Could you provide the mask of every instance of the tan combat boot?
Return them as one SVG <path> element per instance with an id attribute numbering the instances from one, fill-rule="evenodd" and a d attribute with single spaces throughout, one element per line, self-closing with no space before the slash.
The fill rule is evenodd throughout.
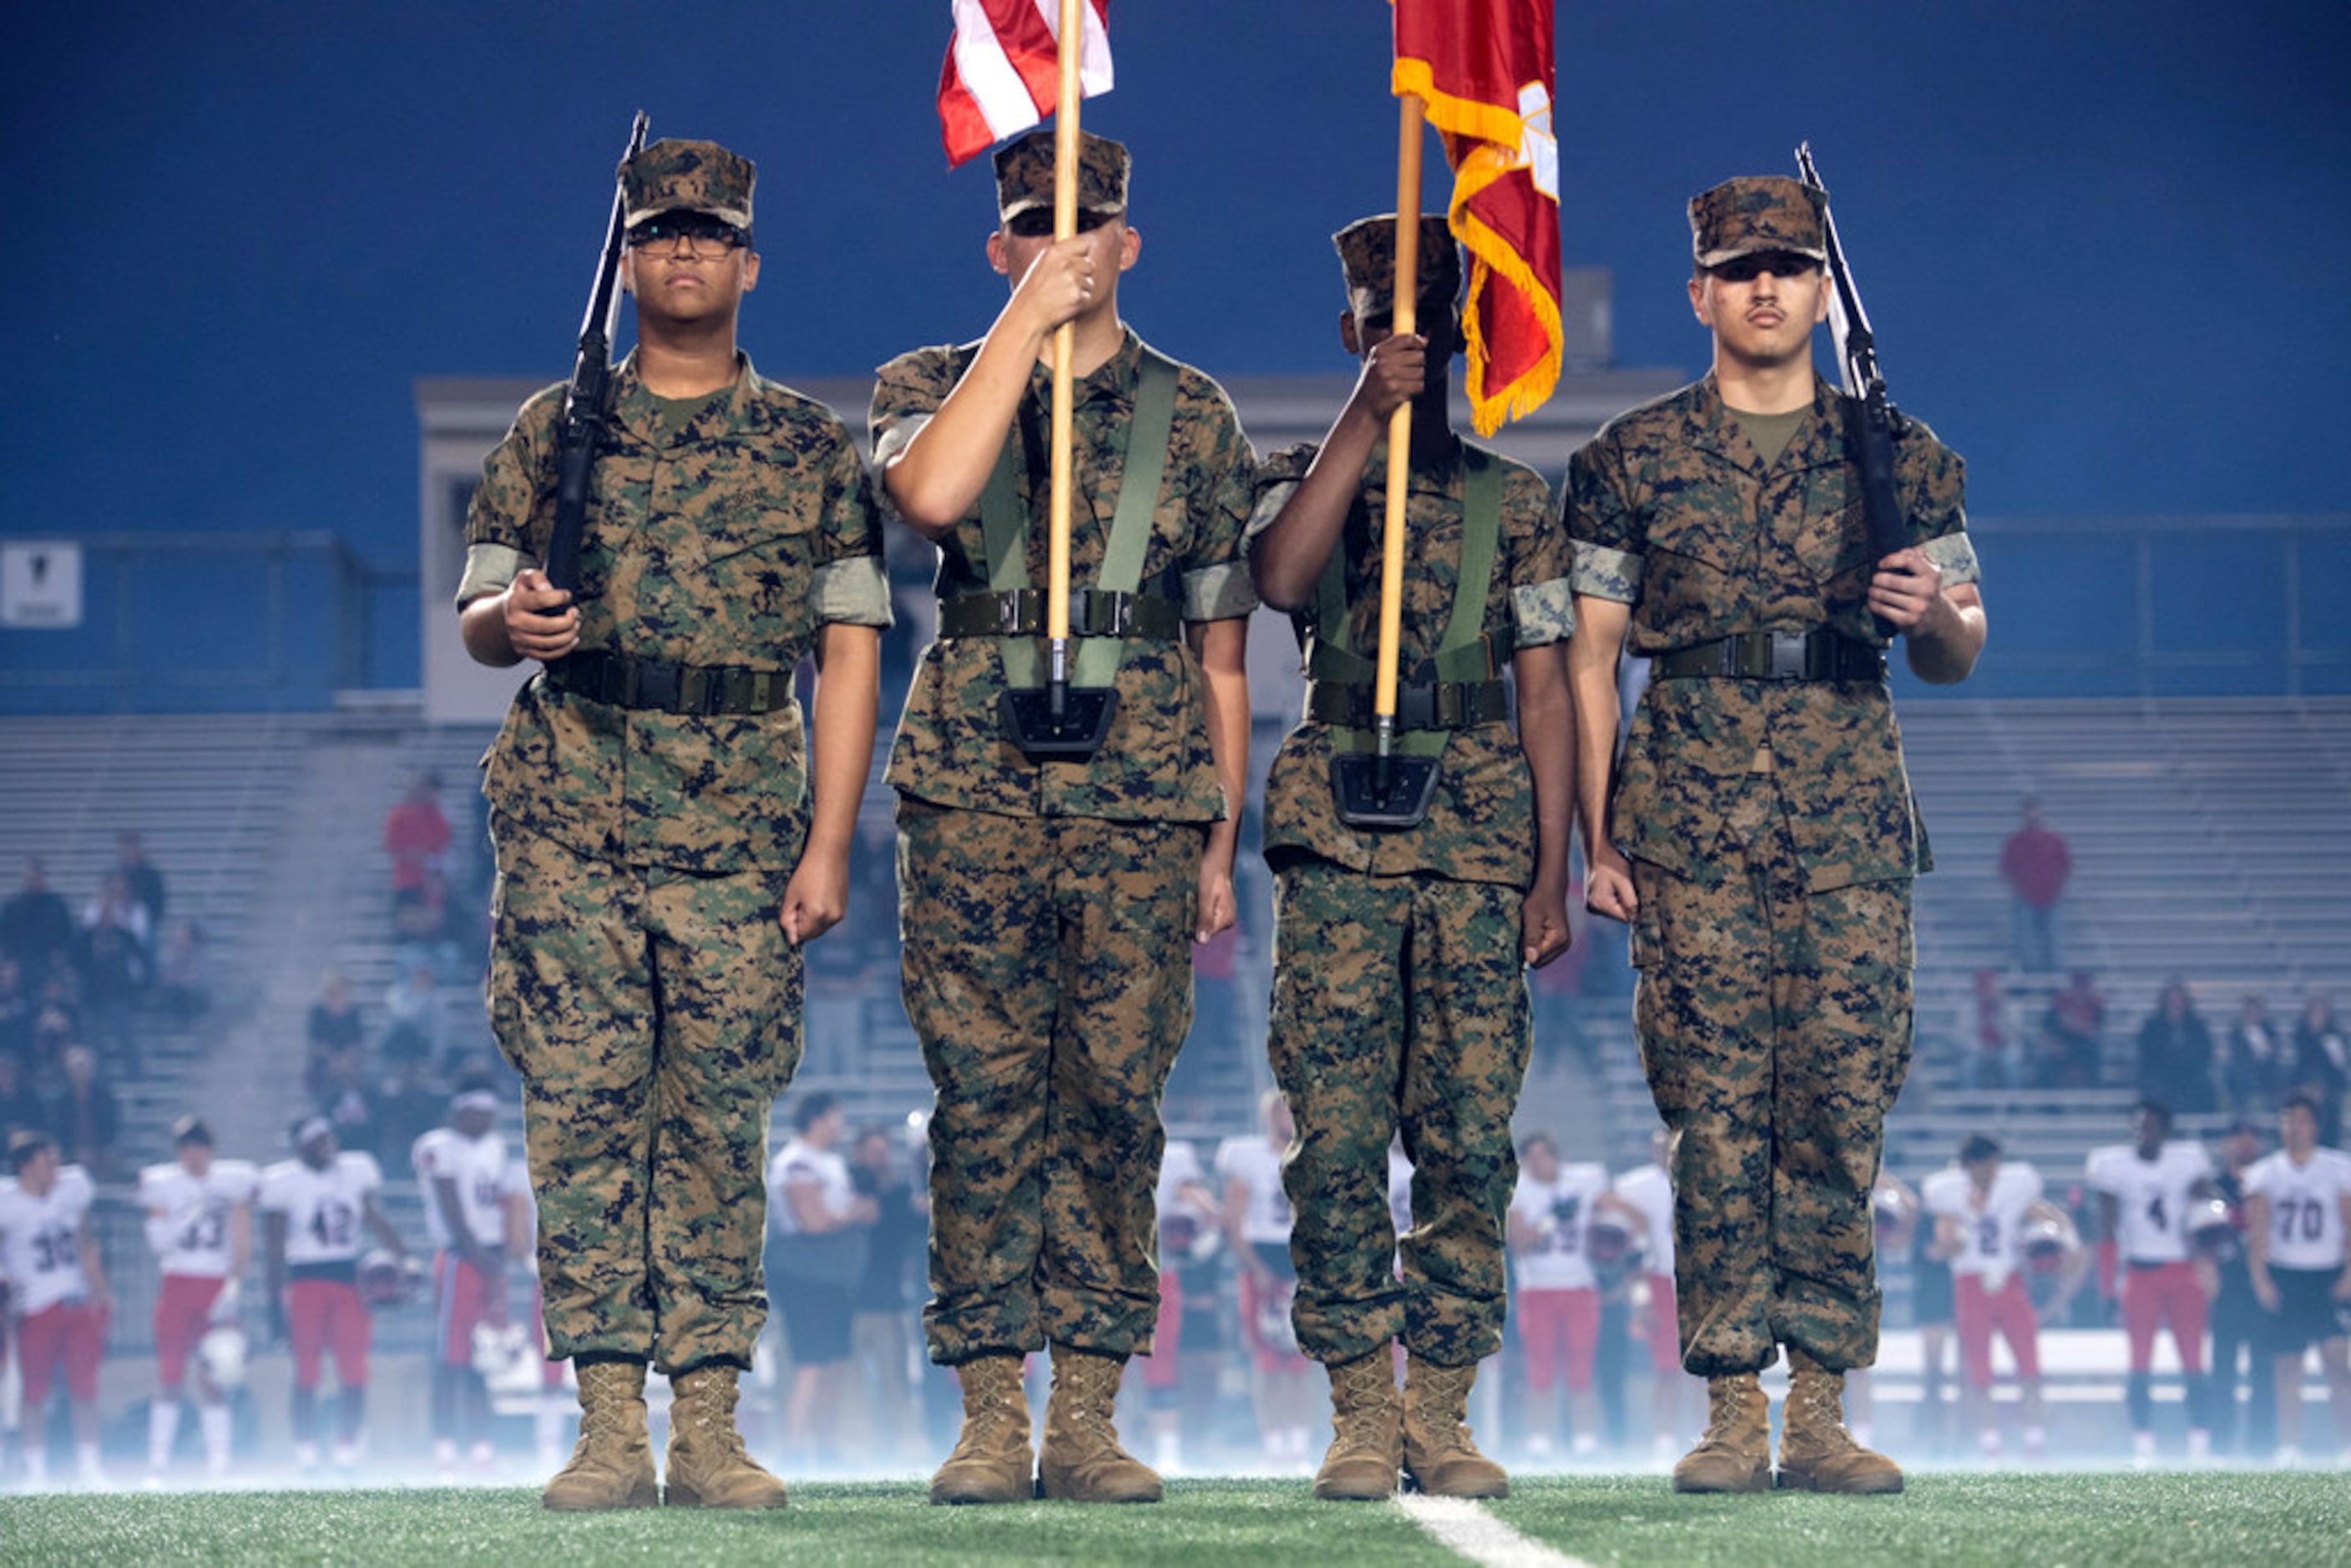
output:
<path id="1" fill-rule="evenodd" d="M 1857 1444 L 1842 1423 L 1843 1373 L 1827 1370 L 1803 1353 L 1790 1346 L 1791 1387 L 1783 1410 L 1777 1484 L 1782 1488 L 1845 1494 L 1886 1494 L 1902 1491 L 1903 1473 L 1894 1460 Z"/>
<path id="2" fill-rule="evenodd" d="M 581 1412 L 579 1437 L 569 1462 L 549 1482 L 542 1494 L 542 1507 L 552 1511 L 588 1511 L 653 1507 L 659 1500 L 643 1396 L 646 1369 L 643 1364 L 601 1360 L 577 1368 L 578 1398 Z"/>
<path id="3" fill-rule="evenodd" d="M 1330 1382 L 1334 1437 L 1313 1482 L 1313 1496 L 1323 1500 L 1379 1500 L 1395 1495 L 1403 1461 L 1402 1399 L 1395 1384 L 1391 1344 L 1382 1343 L 1376 1350 L 1351 1361 L 1325 1365 Z"/>
<path id="4" fill-rule="evenodd" d="M 1019 1354 L 982 1356 L 957 1367 L 965 1420 L 952 1455 L 932 1478 L 929 1497 L 933 1504 L 986 1504 L 1029 1500 L 1035 1495 L 1035 1463 L 1029 1446 L 1029 1421 Z"/>
<path id="5" fill-rule="evenodd" d="M 1164 1491 L 1159 1476 L 1121 1448 L 1114 1427 L 1114 1408 L 1126 1359 L 1056 1343 L 1051 1346 L 1051 1387 L 1039 1456 L 1039 1492 L 1043 1498 L 1084 1502 L 1157 1502 Z"/>
<path id="6" fill-rule="evenodd" d="M 1674 1491 L 1689 1493 L 1754 1492 L 1769 1490 L 1771 1483 L 1767 1402 L 1756 1372 L 1708 1378 L 1708 1425 L 1695 1448 L 1676 1463 L 1671 1476 Z"/>
<path id="7" fill-rule="evenodd" d="M 773 1509 L 786 1505 L 786 1490 L 780 1481 L 749 1458 L 734 1419 L 737 1395 L 737 1370 L 729 1364 L 709 1364 L 671 1377 L 674 1395 L 665 1465 L 665 1501 L 669 1506 L 731 1510 Z"/>
<path id="8" fill-rule="evenodd" d="M 1402 1429 L 1403 1465 L 1407 1477 L 1422 1493 L 1441 1497 L 1487 1499 L 1508 1497 L 1510 1489 L 1508 1473 L 1477 1449 L 1466 1423 L 1468 1396 L 1477 1376 L 1476 1364 L 1455 1367 L 1437 1365 L 1408 1354 L 1403 1394 Z"/>

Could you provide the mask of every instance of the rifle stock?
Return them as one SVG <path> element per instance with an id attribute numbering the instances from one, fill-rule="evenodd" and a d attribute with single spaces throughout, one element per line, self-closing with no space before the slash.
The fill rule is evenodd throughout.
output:
<path id="1" fill-rule="evenodd" d="M 608 406 L 612 339 L 616 333 L 621 302 L 618 277 L 624 236 L 625 199 L 617 183 L 606 235 L 582 327 L 558 434 L 555 516 L 544 569 L 552 585 L 580 596 L 580 561 L 591 471 Z M 649 117 L 642 110 L 635 114 L 623 162 L 643 149 Z"/>

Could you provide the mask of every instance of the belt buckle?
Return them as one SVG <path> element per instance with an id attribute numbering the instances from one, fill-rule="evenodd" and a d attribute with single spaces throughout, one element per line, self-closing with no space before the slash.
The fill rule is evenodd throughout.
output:
<path id="1" fill-rule="evenodd" d="M 1769 678 L 1777 681 L 1792 681 L 1802 679 L 1806 674 L 1807 634 L 1800 632 L 1773 631 L 1770 632 L 1771 649 Z"/>
<path id="2" fill-rule="evenodd" d="M 1433 682 L 1400 682 L 1397 686 L 1395 721 L 1398 730 L 1436 728 L 1437 724 L 1437 684 Z"/>
<path id="3" fill-rule="evenodd" d="M 667 662 L 644 662 L 632 666 L 636 676 L 631 706 L 640 708 L 667 711 L 674 710 L 679 697 L 680 666 Z"/>

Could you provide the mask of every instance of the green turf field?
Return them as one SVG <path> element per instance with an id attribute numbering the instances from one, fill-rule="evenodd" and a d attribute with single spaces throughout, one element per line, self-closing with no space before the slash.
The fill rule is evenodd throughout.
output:
<path id="1" fill-rule="evenodd" d="M 1110 1509 L 1056 1504 L 946 1511 L 925 1506 L 917 1483 L 803 1485 L 785 1511 L 758 1516 L 648 1512 L 596 1516 L 547 1516 L 527 1490 L 64 1495 L 0 1498 L 0 1563 L 506 1563 L 587 1568 L 599 1564 L 1301 1563 L 1333 1568 L 1462 1563 L 1392 1505 L 1315 1505 L 1301 1481 L 1176 1481 L 1161 1506 Z M 2194 1473 L 1913 1476 L 1907 1494 L 1891 1499 L 1832 1499 L 1796 1494 L 1677 1499 L 1656 1477 L 1532 1479 L 1490 1512 L 1531 1540 L 1589 1563 L 1761 1565 L 1985 1563 L 2011 1568 L 2145 1563 L 2168 1565 L 2351 1563 L 2351 1474 Z"/>

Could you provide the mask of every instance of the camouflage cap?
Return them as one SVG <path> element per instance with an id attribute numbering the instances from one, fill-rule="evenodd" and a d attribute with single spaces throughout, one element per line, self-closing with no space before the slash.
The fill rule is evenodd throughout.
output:
<path id="1" fill-rule="evenodd" d="M 993 156 L 1001 219 L 1008 221 L 1025 211 L 1054 204 L 1056 131 L 1040 128 L 999 148 Z M 1076 204 L 1084 211 L 1121 215 L 1126 211 L 1131 160 L 1126 147 L 1118 141 L 1081 131 Z"/>
<path id="2" fill-rule="evenodd" d="M 1393 212 L 1363 218 L 1332 235 L 1332 242 L 1342 262 L 1351 309 L 1359 319 L 1393 314 L 1396 217 Z M 1416 284 L 1417 301 L 1441 299 L 1450 302 L 1458 297 L 1463 277 L 1458 249 L 1443 214 L 1421 215 Z"/>
<path id="3" fill-rule="evenodd" d="M 752 226 L 755 167 L 751 162 L 711 141 L 665 139 L 654 141 L 622 163 L 617 172 L 625 196 L 625 221 L 630 226 L 663 212 L 678 211 L 706 213 L 746 230 Z"/>
<path id="4" fill-rule="evenodd" d="M 1825 192 L 1785 176 L 1750 176 L 1729 179 L 1689 200 L 1687 212 L 1693 235 L 1693 255 L 1698 266 L 1710 267 L 1743 255 L 1770 251 L 1788 252 L 1825 261 Z"/>

